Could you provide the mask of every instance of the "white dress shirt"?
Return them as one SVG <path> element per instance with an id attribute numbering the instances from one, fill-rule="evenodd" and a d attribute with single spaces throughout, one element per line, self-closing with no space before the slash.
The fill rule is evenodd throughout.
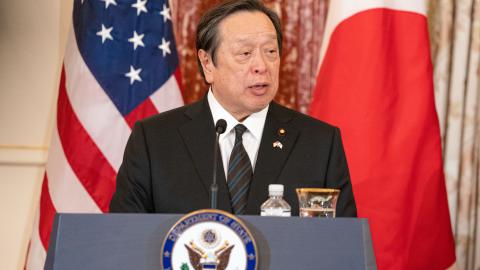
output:
<path id="1" fill-rule="evenodd" d="M 215 123 L 220 119 L 225 119 L 227 126 L 225 133 L 221 134 L 219 140 L 219 146 L 226 180 L 228 176 L 228 164 L 235 140 L 235 132 L 234 127 L 241 122 L 247 129 L 243 135 L 243 144 L 246 151 L 252 164 L 252 169 L 255 170 L 255 166 L 267 114 L 269 106 L 256 113 L 254 113 L 249 116 L 242 122 L 237 121 L 216 99 L 211 90 L 207 93 L 207 98 L 214 122 Z"/>

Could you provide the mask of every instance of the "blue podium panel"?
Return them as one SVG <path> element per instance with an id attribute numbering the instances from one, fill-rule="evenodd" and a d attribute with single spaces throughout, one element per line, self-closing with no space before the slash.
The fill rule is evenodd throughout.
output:
<path id="1" fill-rule="evenodd" d="M 143 269 L 148 270 L 161 269 L 161 251 L 164 238 L 172 226 L 179 220 L 182 215 L 160 214 L 60 214 L 56 216 L 46 262 L 45 269 Z M 348 269 L 376 269 L 368 222 L 366 219 L 339 218 L 335 219 L 316 219 L 292 217 L 239 216 L 248 227 L 256 241 L 259 256 L 258 260 L 259 270 L 273 269 L 277 270 L 298 269 L 333 269 L 337 270 Z"/>

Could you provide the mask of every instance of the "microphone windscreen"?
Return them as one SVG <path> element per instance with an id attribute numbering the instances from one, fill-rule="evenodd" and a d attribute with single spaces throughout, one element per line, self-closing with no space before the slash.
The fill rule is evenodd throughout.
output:
<path id="1" fill-rule="evenodd" d="M 219 119 L 216 124 L 215 129 L 218 134 L 223 134 L 226 130 L 227 124 L 225 120 L 223 119 Z"/>

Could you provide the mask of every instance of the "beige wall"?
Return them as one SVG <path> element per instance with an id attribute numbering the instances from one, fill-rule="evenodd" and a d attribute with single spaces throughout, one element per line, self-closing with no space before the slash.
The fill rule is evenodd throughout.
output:
<path id="1" fill-rule="evenodd" d="M 56 99 L 58 81 L 67 32 L 70 26 L 72 1 L 58 0 L 43 1 L 29 0 L 15 1 L 1 0 L 0 5 L 0 198 L 0 211 L 2 215 L 0 225 L 0 269 L 23 269 L 23 263 L 32 227 L 33 217 L 36 211 L 53 121 Z"/>

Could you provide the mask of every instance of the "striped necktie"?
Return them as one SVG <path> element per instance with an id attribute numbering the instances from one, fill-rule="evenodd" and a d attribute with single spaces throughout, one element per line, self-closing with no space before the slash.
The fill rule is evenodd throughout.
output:
<path id="1" fill-rule="evenodd" d="M 245 213 L 246 205 L 247 205 L 248 193 L 253 172 L 250 160 L 242 142 L 242 136 L 246 129 L 245 125 L 239 124 L 234 127 L 235 131 L 235 143 L 230 156 L 228 171 L 227 182 L 230 194 L 231 202 L 234 214 L 240 215 Z"/>

